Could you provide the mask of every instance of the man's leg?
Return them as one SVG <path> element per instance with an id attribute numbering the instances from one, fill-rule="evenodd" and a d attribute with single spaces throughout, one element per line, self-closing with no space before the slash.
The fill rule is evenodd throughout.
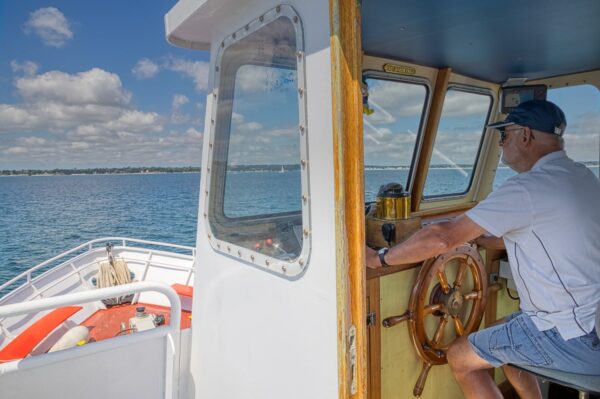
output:
<path id="1" fill-rule="evenodd" d="M 487 370 L 494 367 L 477 355 L 473 350 L 465 337 L 461 337 L 452 343 L 448 350 L 447 355 L 448 363 L 464 394 L 467 399 L 502 399 L 502 394 Z"/>
<path id="2" fill-rule="evenodd" d="M 525 371 L 517 369 L 508 365 L 503 365 L 502 368 L 506 377 L 518 393 L 519 397 L 525 399 L 525 398 L 540 399 L 542 398 L 540 388 L 537 380 L 535 376 Z"/>

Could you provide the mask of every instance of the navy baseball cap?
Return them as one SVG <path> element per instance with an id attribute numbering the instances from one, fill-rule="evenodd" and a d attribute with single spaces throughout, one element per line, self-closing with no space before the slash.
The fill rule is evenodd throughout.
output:
<path id="1" fill-rule="evenodd" d="M 562 110 L 552 102 L 544 100 L 530 100 L 520 104 L 512 111 L 508 115 L 504 120 L 487 125 L 487 127 L 502 130 L 506 127 L 512 125 L 518 125 L 528 127 L 546 133 L 562 136 L 565 130 L 567 125 L 565 116 Z"/>

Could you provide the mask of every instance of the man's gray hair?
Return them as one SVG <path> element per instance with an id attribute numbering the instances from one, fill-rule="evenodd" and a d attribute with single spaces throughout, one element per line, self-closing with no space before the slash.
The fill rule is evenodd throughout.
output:
<path id="1" fill-rule="evenodd" d="M 532 129 L 534 136 L 538 142 L 537 144 L 546 147 L 556 147 L 560 149 L 564 149 L 564 139 L 561 134 L 561 136 L 544 132 L 538 130 Z"/>

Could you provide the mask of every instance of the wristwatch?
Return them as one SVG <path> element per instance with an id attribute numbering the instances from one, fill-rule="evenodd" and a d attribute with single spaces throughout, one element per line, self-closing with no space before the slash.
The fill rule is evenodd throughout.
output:
<path id="1" fill-rule="evenodd" d="M 387 267 L 391 266 L 385 261 L 385 255 L 388 253 L 389 249 L 390 248 L 384 247 L 378 251 L 378 256 L 382 267 Z"/>

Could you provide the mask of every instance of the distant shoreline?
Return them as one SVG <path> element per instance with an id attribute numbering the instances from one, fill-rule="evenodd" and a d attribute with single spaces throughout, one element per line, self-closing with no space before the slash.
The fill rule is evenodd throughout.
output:
<path id="1" fill-rule="evenodd" d="M 46 173 L 38 174 L 0 174 L 0 178 L 5 177 L 49 177 L 72 176 L 103 176 L 124 175 L 122 176 L 131 175 L 152 175 L 175 174 L 199 174 L 199 171 L 195 172 L 187 172 L 180 171 L 176 172 L 130 172 L 108 173 L 83 173 L 61 174 Z"/>
<path id="2" fill-rule="evenodd" d="M 49 170 L 35 169 L 13 170 L 0 170 L 0 177 L 5 176 L 68 176 L 91 175 L 120 175 L 143 174 L 195 173 L 200 173 L 201 167 L 140 167 L 106 168 L 68 169 L 53 169 Z M 294 165 L 287 164 L 283 165 L 279 164 L 277 165 L 231 165 L 227 170 L 231 172 L 290 172 L 299 170 L 299 165 L 293 164 Z M 410 165 L 365 165 L 365 170 L 410 170 Z M 472 168 L 472 165 L 459 165 L 435 164 L 430 166 L 431 169 L 443 169 Z M 598 161 L 577 161 L 589 167 L 599 167 Z M 505 165 L 500 165 L 499 168 L 505 168 Z"/>
<path id="3" fill-rule="evenodd" d="M 115 175 L 120 174 L 124 175 L 135 174 L 156 174 L 179 173 L 200 173 L 200 167 L 125 167 L 123 168 L 98 168 L 76 169 L 56 169 L 46 170 L 36 169 L 14 170 L 0 170 L 0 176 L 67 176 L 90 175 Z"/>

